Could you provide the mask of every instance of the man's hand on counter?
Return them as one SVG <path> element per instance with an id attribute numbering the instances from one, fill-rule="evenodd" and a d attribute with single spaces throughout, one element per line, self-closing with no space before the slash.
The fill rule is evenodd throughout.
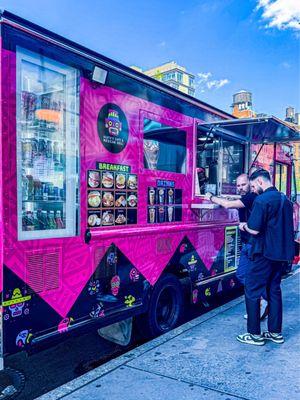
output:
<path id="1" fill-rule="evenodd" d="M 205 197 L 207 200 L 211 200 L 211 197 L 214 195 L 212 193 L 208 192 L 205 193 Z"/>

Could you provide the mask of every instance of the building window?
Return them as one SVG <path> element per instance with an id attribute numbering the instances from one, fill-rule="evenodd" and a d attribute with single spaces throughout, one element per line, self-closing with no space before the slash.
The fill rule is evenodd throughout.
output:
<path id="1" fill-rule="evenodd" d="M 181 72 L 177 72 L 177 81 L 181 83 L 183 79 L 183 74 Z"/>
<path id="2" fill-rule="evenodd" d="M 144 119 L 144 139 L 143 143 L 144 147 L 144 166 L 146 169 L 159 170 L 180 173 L 186 173 L 186 131 L 166 125 L 156 121 L 148 119 Z"/>
<path id="3" fill-rule="evenodd" d="M 188 94 L 192 96 L 194 95 L 194 89 L 188 89 Z"/>
<path id="4" fill-rule="evenodd" d="M 189 86 L 194 86 L 194 78 L 190 76 L 189 77 Z"/>
<path id="5" fill-rule="evenodd" d="M 165 82 L 171 80 L 175 80 L 175 72 L 168 72 L 164 74 L 162 80 Z"/>

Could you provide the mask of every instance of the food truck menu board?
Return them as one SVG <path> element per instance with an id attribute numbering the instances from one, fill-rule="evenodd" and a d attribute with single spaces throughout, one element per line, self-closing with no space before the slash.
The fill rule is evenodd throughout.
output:
<path id="1" fill-rule="evenodd" d="M 156 186 L 148 187 L 147 204 L 147 219 L 148 223 L 170 223 L 180 221 L 182 220 L 182 189 L 176 189 L 174 181 L 157 180 Z"/>
<path id="2" fill-rule="evenodd" d="M 224 260 L 224 272 L 228 272 L 231 271 L 235 269 L 237 265 L 238 247 L 238 227 L 236 226 L 229 226 L 225 228 L 225 239 Z"/>
<path id="3" fill-rule="evenodd" d="M 92 228 L 103 226 L 116 226 L 132 224 L 137 224 L 137 209 L 138 201 L 137 190 L 138 186 L 137 179 L 137 175 L 129 172 L 122 172 L 127 169 L 121 168 L 112 170 L 111 165 L 105 164 L 109 170 L 89 170 L 87 180 L 87 227 Z"/>

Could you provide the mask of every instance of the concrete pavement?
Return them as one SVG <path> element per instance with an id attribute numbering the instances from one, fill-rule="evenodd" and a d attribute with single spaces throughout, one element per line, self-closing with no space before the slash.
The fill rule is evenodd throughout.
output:
<path id="1" fill-rule="evenodd" d="M 300 357 L 299 294 L 299 268 L 294 274 L 283 281 L 284 316 L 283 331 L 286 341 L 282 346 L 271 342 L 261 347 L 242 344 L 236 341 L 235 336 L 246 331 L 246 321 L 242 318 L 245 312 L 244 299 L 241 297 L 191 321 L 172 331 L 135 349 L 56 389 L 40 397 L 39 400 L 52 400 L 56 399 L 77 400 L 81 399 L 98 400 L 104 399 L 117 400 L 167 400 L 172 399 L 207 400 L 228 399 L 267 400 L 295 400 L 300 398 L 300 378 L 298 366 Z M 266 329 L 265 321 L 261 329 Z"/>

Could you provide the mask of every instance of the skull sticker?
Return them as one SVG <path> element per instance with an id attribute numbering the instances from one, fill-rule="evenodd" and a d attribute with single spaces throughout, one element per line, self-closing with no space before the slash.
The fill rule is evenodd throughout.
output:
<path id="1" fill-rule="evenodd" d="M 111 282 L 111 291 L 114 296 L 117 296 L 119 291 L 120 285 L 120 277 L 117 275 L 116 275 L 112 277 Z"/>

